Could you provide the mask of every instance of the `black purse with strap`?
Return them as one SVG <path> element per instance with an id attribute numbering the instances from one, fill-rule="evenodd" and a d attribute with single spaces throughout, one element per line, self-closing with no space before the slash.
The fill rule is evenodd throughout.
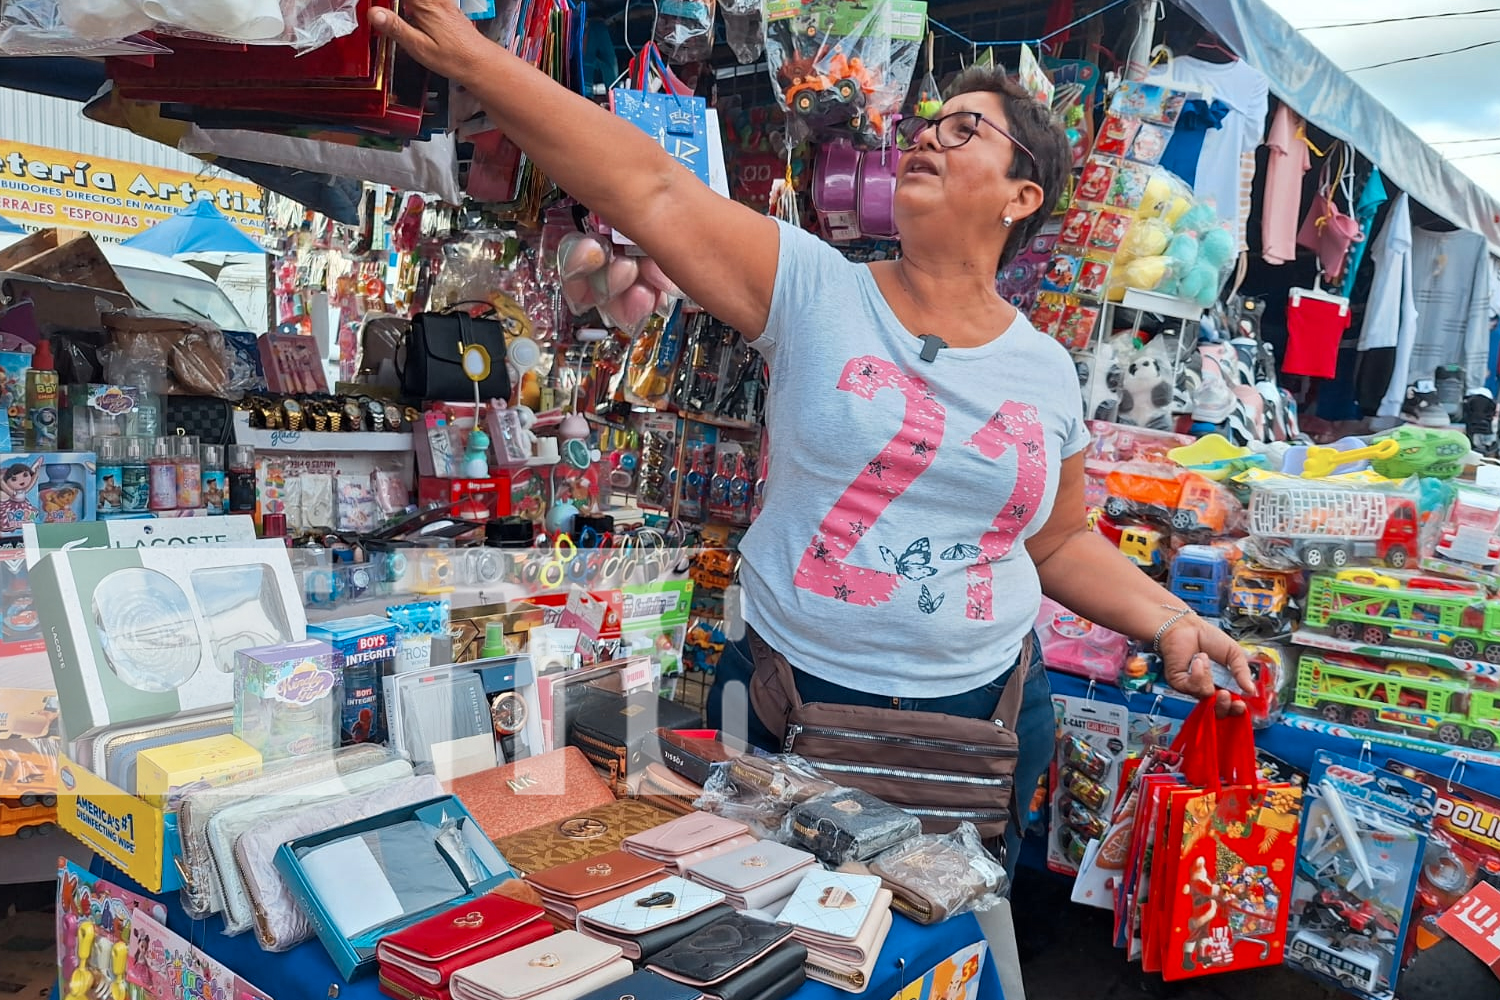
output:
<path id="1" fill-rule="evenodd" d="M 475 384 L 463 370 L 463 349 L 476 345 L 483 348 L 490 358 L 490 373 L 479 384 L 479 392 L 482 399 L 508 399 L 512 390 L 506 359 L 504 329 L 500 320 L 492 316 L 476 318 L 461 311 L 446 313 L 421 313 L 414 320 L 407 340 L 404 366 L 399 371 L 402 392 L 407 397 L 426 400 L 465 400 L 473 398 Z"/>

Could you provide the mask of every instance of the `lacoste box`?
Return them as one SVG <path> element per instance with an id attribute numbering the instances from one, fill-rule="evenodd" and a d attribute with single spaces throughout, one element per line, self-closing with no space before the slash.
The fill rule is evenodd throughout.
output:
<path id="1" fill-rule="evenodd" d="M 271 538 L 233 547 L 82 549 L 58 552 L 42 560 L 31 572 L 31 581 L 58 693 L 63 738 L 71 743 L 106 726 L 172 717 L 180 712 L 227 707 L 233 703 L 235 654 L 241 649 L 304 640 L 307 624 L 284 542 Z"/>

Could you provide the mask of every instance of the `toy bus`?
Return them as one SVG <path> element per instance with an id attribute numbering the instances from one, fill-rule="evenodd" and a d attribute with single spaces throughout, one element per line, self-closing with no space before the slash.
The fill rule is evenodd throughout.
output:
<path id="1" fill-rule="evenodd" d="M 1380 962 L 1375 956 L 1356 948 L 1338 947 L 1331 941 L 1313 932 L 1302 930 L 1295 934 L 1286 951 L 1286 963 L 1307 969 L 1335 982 L 1347 989 L 1357 989 L 1367 993 L 1379 992 L 1380 983 Z"/>
<path id="2" fill-rule="evenodd" d="M 1425 665 L 1405 663 L 1382 666 L 1363 659 L 1326 654 L 1318 655 L 1304 653 L 1299 659 L 1294 705 L 1312 711 L 1327 721 L 1362 728 L 1412 733 L 1450 745 L 1465 744 L 1486 752 L 1500 742 L 1500 689 L 1480 690 Z"/>
<path id="3" fill-rule="evenodd" d="M 1394 578 L 1342 579 L 1332 575 L 1318 574 L 1310 582 L 1303 619 L 1304 625 L 1327 630 L 1340 639 L 1378 646 L 1391 642 L 1408 645 L 1440 648 L 1457 657 L 1500 663 L 1500 601 L 1488 600 L 1483 586 L 1432 577 L 1419 577 L 1401 581 Z"/>

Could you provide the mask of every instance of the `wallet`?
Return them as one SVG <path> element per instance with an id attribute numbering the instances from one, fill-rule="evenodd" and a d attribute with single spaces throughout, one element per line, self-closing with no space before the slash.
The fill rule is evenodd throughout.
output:
<path id="1" fill-rule="evenodd" d="M 850 992 L 862 992 L 868 984 L 869 977 L 890 930 L 892 893 L 874 876 L 817 870 L 809 871 L 779 915 L 779 922 L 792 926 L 794 936 L 808 948 L 808 977 Z"/>
<path id="2" fill-rule="evenodd" d="M 644 799 L 673 814 L 684 815 L 694 811 L 694 804 L 703 793 L 702 787 L 695 785 L 658 763 L 651 762 L 646 765 L 644 770 L 631 775 L 628 783 L 634 796 Z"/>
<path id="3" fill-rule="evenodd" d="M 579 748 L 592 764 L 622 787 L 628 777 L 644 769 L 649 760 L 646 754 L 648 744 L 654 750 L 657 728 L 685 728 L 698 726 L 701 722 L 700 714 L 677 703 L 666 700 L 649 690 L 623 695 L 593 687 L 581 688 L 578 702 L 569 706 L 568 743 Z"/>
<path id="4" fill-rule="evenodd" d="M 575 1000 L 627 977 L 632 973 L 632 964 L 623 957 L 620 947 L 592 939 L 575 931 L 562 931 L 557 934 L 460 970 L 453 975 L 450 985 L 453 1000 Z"/>
<path id="5" fill-rule="evenodd" d="M 778 758 L 744 755 L 732 760 L 728 768 L 728 777 L 731 784 L 770 800 L 785 804 L 798 803 L 839 787 L 821 777 L 799 758 Z"/>
<path id="6" fill-rule="evenodd" d="M 646 882 L 659 879 L 664 873 L 661 863 L 616 850 L 598 856 L 529 875 L 527 879 L 542 895 L 547 911 L 573 922 L 580 911 L 605 903 L 637 888 Z"/>
<path id="7" fill-rule="evenodd" d="M 461 777 L 445 783 L 447 791 L 461 799 L 487 836 L 494 840 L 560 820 L 579 812 L 613 802 L 615 797 L 609 786 L 576 747 L 565 748 Z"/>
<path id="8" fill-rule="evenodd" d="M 805 980 L 806 947 L 791 939 L 791 927 L 752 919 L 739 914 L 730 914 L 656 955 L 648 965 L 649 969 L 674 980 L 700 989 L 705 996 L 719 1000 L 762 1000 L 795 977 L 798 985 Z"/>
<path id="9" fill-rule="evenodd" d="M 663 728 L 656 731 L 656 756 L 669 769 L 695 785 L 705 785 L 711 773 L 718 767 L 751 751 L 750 747 L 731 736 L 720 732 L 695 730 L 681 731 Z"/>
<path id="10" fill-rule="evenodd" d="M 856 944 L 863 956 L 858 963 L 834 953 L 810 948 L 805 970 L 808 978 L 848 992 L 861 993 L 867 989 L 869 982 L 893 923 L 893 915 L 888 906 L 872 916 L 879 917 L 869 921 Z"/>
<path id="11" fill-rule="evenodd" d="M 771 841 L 758 841 L 752 844 L 693 865 L 688 871 L 688 878 L 723 892 L 728 902 L 737 910 L 766 910 L 790 896 L 806 874 L 816 863 L 814 856 L 804 851 Z"/>
<path id="12" fill-rule="evenodd" d="M 446 983 L 440 986 L 429 984 L 397 967 L 382 965 L 379 970 L 378 983 L 381 992 L 398 1000 L 451 1000 L 451 993 Z"/>
<path id="13" fill-rule="evenodd" d="M 463 968 L 550 936 L 553 928 L 543 918 L 542 909 L 503 896 L 484 895 L 403 929 L 384 938 L 376 949 L 383 976 L 393 968 L 427 985 L 446 987 L 453 973 Z"/>
<path id="14" fill-rule="evenodd" d="M 906 842 L 871 861 L 868 867 L 893 893 L 893 908 L 914 921 L 926 925 L 939 923 L 980 897 L 995 891 L 1004 879 L 1004 869 L 992 859 L 986 864 L 954 842 L 950 835 L 925 835 Z"/>
<path id="15" fill-rule="evenodd" d="M 579 1000 L 700 1000 L 702 992 L 688 985 L 679 983 L 647 970 L 642 970 L 588 994 Z"/>
<path id="16" fill-rule="evenodd" d="M 744 824 L 734 820 L 707 813 L 693 812 L 666 823 L 654 829 L 630 836 L 623 843 L 623 849 L 639 856 L 667 863 L 673 863 L 749 835 L 749 828 Z M 696 859 L 705 860 L 708 855 Z"/>
<path id="17" fill-rule="evenodd" d="M 496 839 L 495 844 L 512 868 L 519 874 L 528 875 L 618 850 L 626 838 L 663 824 L 673 818 L 670 814 L 648 804 L 630 800 L 620 800 L 518 833 Z"/>
<path id="18" fill-rule="evenodd" d="M 637 961 L 645 960 L 731 912 L 721 892 L 676 876 L 670 876 L 643 886 L 615 899 L 579 913 L 577 924 L 578 931 L 607 942 L 620 945 L 625 955 Z"/>
<path id="19" fill-rule="evenodd" d="M 836 866 L 852 861 L 863 861 L 922 833 L 921 822 L 917 817 L 885 802 L 860 789 L 841 788 L 805 801 L 793 808 L 790 815 L 793 838 L 823 861 Z"/>

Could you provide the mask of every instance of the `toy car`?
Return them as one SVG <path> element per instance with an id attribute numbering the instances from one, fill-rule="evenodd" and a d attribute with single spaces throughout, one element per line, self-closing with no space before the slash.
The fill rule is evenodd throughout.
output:
<path id="1" fill-rule="evenodd" d="M 1213 483 L 1192 472 L 1169 478 L 1118 471 L 1108 473 L 1105 483 L 1108 495 L 1104 505 L 1104 513 L 1112 519 L 1131 518 L 1154 521 L 1177 532 L 1219 534 L 1225 527 L 1228 513 Z"/>
<path id="2" fill-rule="evenodd" d="M 1288 581 L 1289 573 L 1246 562 L 1237 567 L 1230 582 L 1229 592 L 1221 617 L 1227 631 L 1238 638 L 1267 637 L 1285 632 L 1291 627 L 1291 596 Z"/>
<path id="3" fill-rule="evenodd" d="M 1163 554 L 1163 538 L 1161 533 L 1151 528 L 1140 526 L 1129 526 L 1121 530 L 1119 549 L 1128 559 L 1149 575 L 1157 577 L 1165 570 L 1165 558 Z"/>
<path id="4" fill-rule="evenodd" d="M 1219 549 L 1205 545 L 1188 545 L 1180 548 L 1174 556 L 1169 576 L 1168 589 L 1194 611 L 1206 617 L 1219 617 L 1227 594 L 1230 564 L 1227 554 Z"/>
<path id="5" fill-rule="evenodd" d="M 810 125 L 819 126 L 847 125 L 850 131 L 858 133 L 872 125 L 877 134 L 884 130 L 880 113 L 867 108 L 867 98 L 875 92 L 877 81 L 859 57 L 849 58 L 841 53 L 835 53 L 828 62 L 826 71 L 818 71 L 804 61 L 792 65 L 791 83 L 783 96 L 789 110 Z"/>

